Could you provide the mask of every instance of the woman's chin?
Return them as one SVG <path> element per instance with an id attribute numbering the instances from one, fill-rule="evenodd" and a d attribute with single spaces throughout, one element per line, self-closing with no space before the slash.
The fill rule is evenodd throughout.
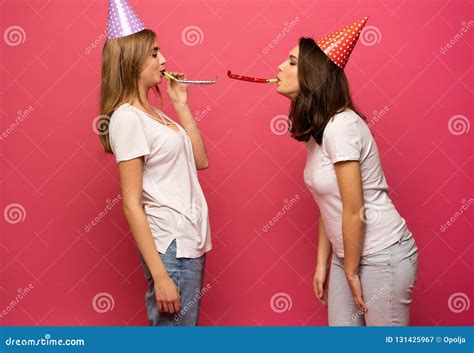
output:
<path id="1" fill-rule="evenodd" d="M 291 99 L 287 93 L 287 91 L 286 93 L 283 89 L 282 91 L 278 86 L 276 89 L 276 91 L 277 93 L 286 97 L 290 99 Z"/>

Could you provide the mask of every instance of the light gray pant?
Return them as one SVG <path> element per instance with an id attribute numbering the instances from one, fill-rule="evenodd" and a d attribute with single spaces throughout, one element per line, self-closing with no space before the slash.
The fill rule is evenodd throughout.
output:
<path id="1" fill-rule="evenodd" d="M 331 262 L 329 278 L 328 301 L 329 326 L 407 326 L 409 322 L 410 304 L 412 300 L 412 292 L 416 279 L 418 263 L 418 252 L 413 235 L 409 231 L 397 242 L 387 248 L 370 255 L 361 257 L 359 272 L 363 298 L 368 310 L 365 314 L 360 311 L 356 305 L 346 280 L 344 269 L 344 259 L 333 254 Z"/>

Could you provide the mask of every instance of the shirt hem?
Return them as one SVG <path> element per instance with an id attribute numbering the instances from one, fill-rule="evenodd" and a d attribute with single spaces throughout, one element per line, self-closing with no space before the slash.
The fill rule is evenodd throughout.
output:
<path id="1" fill-rule="evenodd" d="M 176 258 L 198 258 L 204 255 L 204 254 L 212 249 L 212 243 L 209 242 L 203 249 L 192 249 L 180 250 L 180 246 L 177 244 L 180 242 L 179 238 L 173 237 L 175 238 L 170 238 L 166 244 L 159 244 L 156 238 L 155 240 L 155 246 L 158 252 L 162 254 L 166 253 L 167 250 L 172 242 L 176 239 L 177 245 L 176 254 Z"/>
<path id="2" fill-rule="evenodd" d="M 330 158 L 333 164 L 342 161 L 359 161 L 360 163 L 360 158 L 357 156 L 349 157 L 351 156 L 346 157 L 342 157 L 342 156 L 340 157 Z"/>
<path id="3" fill-rule="evenodd" d="M 202 250 L 184 251 L 180 252 L 177 250 L 176 258 L 198 258 L 204 255 L 209 251 L 212 249 L 212 245 L 209 245 Z"/>
<path id="4" fill-rule="evenodd" d="M 150 151 L 148 150 L 146 150 L 144 151 L 131 154 L 118 158 L 116 158 L 116 163 L 118 164 L 119 162 L 131 160 L 142 156 L 146 156 L 150 155 Z"/>
<path id="5" fill-rule="evenodd" d="M 371 255 L 383 250 L 389 247 L 402 239 L 409 233 L 411 233 L 408 229 L 407 232 L 402 233 L 402 235 L 396 238 L 394 238 L 380 246 L 372 249 L 366 252 L 362 252 L 361 257 Z M 344 258 L 344 252 L 341 253 L 335 250 L 334 249 L 334 254 L 335 254 L 340 258 Z"/>

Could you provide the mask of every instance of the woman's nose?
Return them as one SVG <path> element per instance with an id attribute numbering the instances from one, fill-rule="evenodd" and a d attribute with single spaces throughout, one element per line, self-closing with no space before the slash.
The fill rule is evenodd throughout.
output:
<path id="1" fill-rule="evenodd" d="M 161 63 L 163 66 L 166 62 L 166 59 L 160 52 L 161 59 Z"/>

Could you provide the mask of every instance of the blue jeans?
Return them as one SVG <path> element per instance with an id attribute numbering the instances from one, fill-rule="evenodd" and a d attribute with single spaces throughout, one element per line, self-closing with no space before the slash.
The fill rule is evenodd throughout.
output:
<path id="1" fill-rule="evenodd" d="M 409 231 L 396 243 L 376 253 L 361 257 L 359 269 L 359 274 L 363 298 L 368 310 L 365 314 L 360 311 L 356 305 L 347 282 L 344 271 L 344 259 L 333 254 L 329 276 L 328 303 L 329 326 L 405 326 L 409 324 L 410 305 L 412 301 L 412 293 L 417 276 L 418 258 L 418 252 L 415 240 Z"/>
<path id="2" fill-rule="evenodd" d="M 198 258 L 176 258 L 176 240 L 172 241 L 165 254 L 159 254 L 169 275 L 176 285 L 180 293 L 181 305 L 181 309 L 179 314 L 174 314 L 159 312 L 155 296 L 154 281 L 149 270 L 145 263 L 144 259 L 140 255 L 140 261 L 145 273 L 145 277 L 148 282 L 148 288 L 145 294 L 145 299 L 148 319 L 151 326 L 193 326 L 197 325 L 201 298 L 204 293 L 201 289 L 204 275 L 205 255 Z"/>

